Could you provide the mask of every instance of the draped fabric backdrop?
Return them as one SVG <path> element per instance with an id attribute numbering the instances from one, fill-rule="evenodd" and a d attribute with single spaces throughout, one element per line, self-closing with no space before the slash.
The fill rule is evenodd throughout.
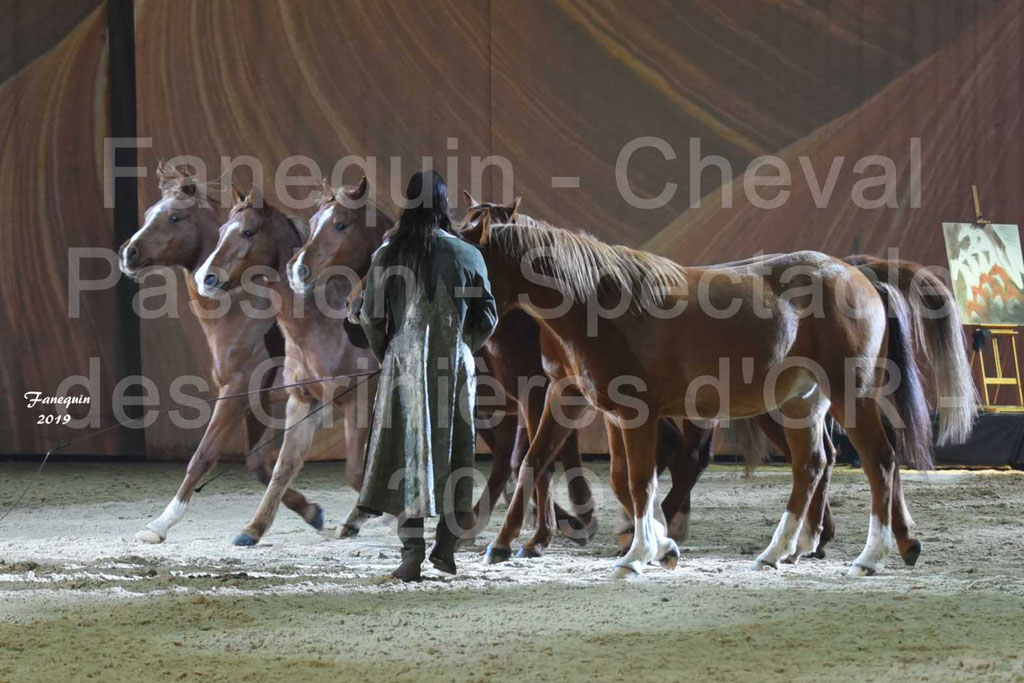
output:
<path id="1" fill-rule="evenodd" d="M 470 186 L 472 158 L 498 154 L 511 160 L 524 212 L 613 241 L 649 249 L 686 263 L 707 263 L 767 252 L 812 248 L 840 255 L 899 247 L 902 257 L 945 266 L 940 222 L 972 218 L 968 185 L 978 183 L 987 215 L 1006 223 L 1024 221 L 1022 121 L 1024 77 L 1024 7 L 1016 0 L 890 2 L 886 0 L 729 0 L 721 1 L 466 0 L 461 2 L 250 0 L 137 0 L 134 4 L 138 135 L 153 138 L 138 158 L 151 174 L 139 183 L 142 210 L 158 197 L 151 171 L 157 159 L 188 153 L 201 157 L 216 176 L 223 156 L 252 155 L 268 169 L 266 196 L 274 202 L 273 171 L 289 155 L 306 154 L 327 171 L 346 154 L 378 158 L 378 187 L 390 211 L 391 157 L 397 157 L 397 186 L 429 156 L 459 190 Z M 121 374 L 115 291 L 83 292 L 81 318 L 68 317 L 68 248 L 84 246 L 117 247 L 111 212 L 103 203 L 103 138 L 109 134 L 106 3 L 88 0 L 6 0 L 0 55 L 0 134 L 5 144 L 0 177 L 0 301 L 7 330 L 0 337 L 0 381 L 6 406 L 0 424 L 0 453 L 39 453 L 67 437 L 67 430 L 37 425 L 22 396 L 30 389 L 52 394 L 68 375 L 90 374 L 90 359 L 97 359 L 103 425 L 112 422 L 111 395 Z M 163 393 L 179 374 L 208 375 L 208 353 L 179 281 L 180 318 L 141 321 L 142 371 Z M 770 153 L 783 159 L 792 173 L 791 197 L 779 210 L 757 209 L 743 193 L 743 174 L 751 160 Z M 898 208 L 858 209 L 851 200 L 857 159 L 878 154 L 894 160 Z M 669 182 L 678 186 L 672 200 L 659 209 L 633 208 L 619 193 L 614 163 L 625 144 L 640 136 L 657 136 L 673 147 L 674 159 L 648 147 L 633 155 L 626 180 L 639 196 L 656 197 Z M 162 418 L 145 430 L 147 457 L 181 457 L 192 451 L 202 430 L 181 430 Z M 700 156 L 720 155 L 732 166 L 733 182 L 725 187 L 718 167 L 703 170 L 698 196 L 690 195 L 690 138 L 700 138 Z M 820 208 L 803 172 L 809 164 L 821 186 L 836 158 L 844 157 L 829 203 Z M 116 454 L 122 449 L 113 434 L 75 447 L 73 452 Z M 920 206 L 913 208 L 911 138 L 920 138 Z M 491 168 L 480 193 L 497 197 L 501 176 Z M 562 176 L 579 178 L 578 187 L 553 187 Z M 242 187 L 251 182 L 244 167 L 234 177 Z M 106 267 L 96 262 L 87 273 L 101 278 Z M 587 439 L 589 450 L 605 450 L 599 439 Z"/>

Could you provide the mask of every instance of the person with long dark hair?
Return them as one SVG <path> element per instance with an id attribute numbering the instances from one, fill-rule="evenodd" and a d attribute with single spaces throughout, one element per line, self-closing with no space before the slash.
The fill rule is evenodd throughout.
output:
<path id="1" fill-rule="evenodd" d="M 437 569 L 450 574 L 456 573 L 454 552 L 465 515 L 471 511 L 475 439 L 473 420 L 475 401 L 474 352 L 482 346 L 497 325 L 497 313 L 483 260 L 477 248 L 452 234 L 446 185 L 442 176 L 430 170 L 413 174 L 406 191 L 406 205 L 397 223 L 374 256 L 365 284 L 359 318 L 372 350 L 382 365 L 368 444 L 365 476 L 359 500 L 360 509 L 369 514 L 391 513 L 397 517 L 403 560 L 392 576 L 405 581 L 419 581 L 425 553 L 424 518 L 439 516 L 430 560 Z"/>

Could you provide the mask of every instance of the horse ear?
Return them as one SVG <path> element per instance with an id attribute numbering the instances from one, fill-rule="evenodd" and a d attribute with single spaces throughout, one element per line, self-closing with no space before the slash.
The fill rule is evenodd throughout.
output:
<path id="1" fill-rule="evenodd" d="M 334 195 L 334 191 L 326 179 L 322 179 L 321 184 L 322 200 L 328 200 L 333 199 Z"/>
<path id="2" fill-rule="evenodd" d="M 175 170 L 178 176 L 178 191 L 187 196 L 194 197 L 197 191 L 197 186 L 193 177 L 187 173 L 185 171 L 183 167 L 179 166 Z"/>
<path id="3" fill-rule="evenodd" d="M 346 191 L 346 194 L 353 199 L 362 199 L 367 193 L 369 186 L 368 178 L 364 175 L 357 187 L 350 191 Z"/>
<path id="4" fill-rule="evenodd" d="M 467 203 L 467 208 L 471 208 L 481 205 L 478 201 L 474 199 L 468 190 L 464 190 L 463 193 Z"/>
<path id="5" fill-rule="evenodd" d="M 509 219 L 510 221 L 515 218 L 518 212 L 523 197 L 522 193 L 515 198 L 511 208 Z"/>
<path id="6" fill-rule="evenodd" d="M 489 239 L 490 225 L 490 216 L 485 212 L 477 223 L 470 228 L 462 232 L 461 236 L 469 242 L 482 246 L 486 245 Z"/>
<path id="7" fill-rule="evenodd" d="M 238 204 L 245 200 L 245 194 L 240 190 L 236 186 L 232 185 L 231 189 L 233 204 Z"/>
<path id="8" fill-rule="evenodd" d="M 248 203 L 257 208 L 263 208 L 265 204 L 262 190 L 257 186 L 253 186 L 248 196 Z"/>

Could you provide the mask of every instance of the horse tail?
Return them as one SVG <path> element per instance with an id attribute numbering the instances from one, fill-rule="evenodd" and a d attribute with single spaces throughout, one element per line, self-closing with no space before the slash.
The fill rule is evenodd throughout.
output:
<path id="1" fill-rule="evenodd" d="M 920 264 L 901 260 L 887 260 L 871 256 L 851 256 L 844 260 L 856 266 L 874 282 L 883 282 L 897 289 L 909 306 L 912 313 L 917 346 L 932 366 L 938 403 L 938 429 L 937 444 L 941 446 L 964 443 L 971 433 L 976 416 L 979 399 L 970 368 L 966 341 L 953 295 L 940 278 Z"/>
<path id="2" fill-rule="evenodd" d="M 886 307 L 888 340 L 886 358 L 899 370 L 899 379 L 892 397 L 895 410 L 902 423 L 903 446 L 900 450 L 904 464 L 919 469 L 931 469 L 933 465 L 933 442 L 929 406 L 915 355 L 913 316 L 907 301 L 895 287 L 882 282 L 875 282 L 874 286 L 879 293 Z"/>

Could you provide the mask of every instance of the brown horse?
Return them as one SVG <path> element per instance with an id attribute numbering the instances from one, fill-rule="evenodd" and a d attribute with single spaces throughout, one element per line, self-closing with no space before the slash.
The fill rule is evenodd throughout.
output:
<path id="1" fill-rule="evenodd" d="M 631 507 L 636 526 L 632 548 L 615 566 L 618 577 L 639 574 L 645 564 L 656 559 L 674 568 L 679 551 L 653 514 L 656 462 L 654 450 L 658 417 L 671 414 L 708 420 L 773 414 L 781 420 L 791 455 L 794 482 L 790 498 L 772 541 L 755 562 L 755 568 L 776 566 L 779 560 L 814 550 L 819 529 L 805 521 L 827 464 L 822 418 L 831 412 L 859 452 L 871 489 L 868 540 L 849 572 L 857 576 L 876 572 L 894 535 L 901 554 L 919 552 L 896 474 L 895 432 L 903 439 L 902 455 L 922 468 L 931 464 L 931 435 L 927 404 L 913 352 L 915 328 L 933 325 L 897 286 L 872 281 L 855 266 L 816 252 L 799 252 L 732 267 L 685 267 L 647 252 L 617 247 L 519 215 L 509 224 L 480 220 L 462 234 L 480 246 L 500 309 L 521 308 L 532 315 L 557 340 L 570 382 L 550 385 L 540 426 L 526 457 L 527 465 L 542 467 L 552 445 L 556 408 L 568 416 L 580 412 L 579 397 L 607 414 L 613 488 L 622 503 Z M 931 350 L 938 386 L 950 389 L 939 407 L 940 440 L 960 439 L 969 433 L 975 412 L 975 394 L 967 366 L 964 339 L 947 289 L 933 293 L 944 302 L 945 321 L 934 326 L 940 340 Z M 508 540 L 518 532 L 514 520 L 504 525 L 498 539 Z M 886 419 L 898 430 L 887 430 Z"/>
<path id="2" fill-rule="evenodd" d="M 174 498 L 161 515 L 136 535 L 138 539 L 152 544 L 164 541 L 171 526 L 180 521 L 199 481 L 215 464 L 234 433 L 243 425 L 250 449 L 271 439 L 246 398 L 224 398 L 248 390 L 253 372 L 268 359 L 283 354 L 284 343 L 272 320 L 246 315 L 241 304 L 251 302 L 252 297 L 241 290 L 233 296 L 227 310 L 218 315 L 209 315 L 210 306 L 200 297 L 192 277 L 193 273 L 207 258 L 217 244 L 219 223 L 217 211 L 208 204 L 209 189 L 183 169 L 172 168 L 160 163 L 156 169 L 162 198 L 146 210 L 144 225 L 119 248 L 119 267 L 124 274 L 137 280 L 151 266 L 185 268 L 190 301 L 194 311 L 204 311 L 198 317 L 213 359 L 212 378 L 219 398 L 205 432 L 187 467 L 186 475 Z M 319 505 L 308 502 L 300 492 L 289 489 L 284 496 L 285 504 L 318 530 L 323 527 L 323 513 Z M 269 447 L 249 454 L 245 465 L 264 485 L 270 482 L 270 462 L 277 453 Z M 269 409 L 270 393 L 263 393 L 263 410 Z M 275 375 L 267 373 L 263 386 L 269 386 Z"/>
<path id="3" fill-rule="evenodd" d="M 346 481 L 357 491 L 361 485 L 364 446 L 368 424 L 360 409 L 374 390 L 375 381 L 363 378 L 374 364 L 368 352 L 355 348 L 341 331 L 349 285 L 341 278 L 333 278 L 316 292 L 311 288 L 301 292 L 317 296 L 299 296 L 289 288 L 287 270 L 301 270 L 301 260 L 288 267 L 291 259 L 309 237 L 303 221 L 286 215 L 264 202 L 258 188 L 246 195 L 237 193 L 227 222 L 220 228 L 219 242 L 194 277 L 200 294 L 207 297 L 223 297 L 241 288 L 257 291 L 276 308 L 276 318 L 285 338 L 285 384 L 305 383 L 289 389 L 285 415 L 285 435 L 268 488 L 254 516 L 233 541 L 237 545 L 255 545 L 267 531 L 290 484 L 302 466 L 317 430 L 336 415 L 340 416 L 346 462 Z M 350 230 L 352 235 L 367 234 L 368 246 L 391 225 L 385 216 L 374 222 L 367 217 L 375 207 L 365 201 L 368 188 L 366 183 L 344 190 L 350 202 L 363 202 L 360 208 L 340 210 L 333 197 L 323 202 L 314 217 L 314 231 Z M 359 516 L 354 507 L 342 528 L 342 536 L 357 533 Z M 372 249 L 366 246 L 367 266 Z M 352 375 L 329 381 L 317 380 Z M 355 394 L 345 395 L 350 389 L 358 389 Z"/>
<path id="4" fill-rule="evenodd" d="M 689 538 L 692 489 L 710 461 L 712 429 L 684 419 L 679 427 L 669 418 L 662 418 L 658 424 L 656 454 L 658 475 L 667 467 L 671 475 L 672 486 L 661 505 L 662 516 L 667 526 L 667 536 L 677 542 L 683 542 Z M 530 336 L 517 331 L 523 324 L 515 323 L 517 330 L 513 338 L 519 340 L 518 348 L 528 339 L 531 346 L 536 338 L 540 363 L 549 381 L 565 381 L 567 362 L 561 354 L 561 347 L 549 331 L 541 327 Z M 532 492 L 539 508 L 547 509 L 548 485 L 546 479 L 534 483 L 532 467 L 520 473 L 524 478 L 507 511 L 505 529 L 515 529 L 517 534 L 525 516 L 525 492 Z M 823 547 L 835 534 L 828 505 L 827 486 L 834 451 L 829 441 L 826 445 L 828 460 L 827 469 L 811 506 L 810 518 L 821 530 L 817 547 L 812 549 L 815 556 L 823 558 Z M 509 206 L 482 204 L 465 191 L 469 209 L 462 226 L 475 225 L 483 219 L 496 224 L 513 221 L 518 212 L 519 200 Z M 538 521 L 534 534 L 518 553 L 518 557 L 538 557 L 540 548 L 548 546 L 552 537 L 550 520 L 541 517 Z M 784 454 L 789 455 L 781 426 L 764 415 L 753 419 Z M 510 539 L 500 535 L 487 549 L 486 558 L 487 563 L 503 562 L 511 557 Z M 551 435 L 553 449 L 566 441 L 573 442 L 574 430 L 556 422 Z M 629 522 L 617 529 L 617 539 L 623 553 L 632 544 L 634 526 Z M 510 320 L 517 320 L 526 314 L 522 311 L 513 309 L 504 314 L 495 336 L 505 330 Z M 748 448 L 744 453 L 749 467 L 759 462 L 759 454 Z M 534 428 L 538 425 L 543 406 L 534 402 Z M 613 424 L 605 423 L 609 434 L 618 429 Z"/>

